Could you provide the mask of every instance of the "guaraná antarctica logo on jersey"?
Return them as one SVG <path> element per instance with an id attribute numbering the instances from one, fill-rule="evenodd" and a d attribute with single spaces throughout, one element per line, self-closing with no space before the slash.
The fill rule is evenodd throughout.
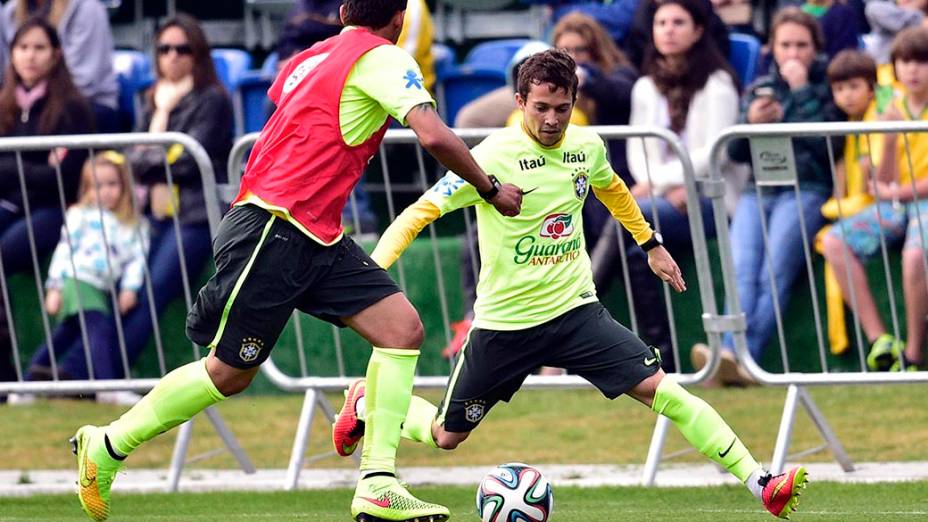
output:
<path id="1" fill-rule="evenodd" d="M 581 168 L 574 169 L 573 174 L 573 189 L 576 197 L 581 200 L 585 199 L 589 190 L 589 175 L 585 168 Z"/>
<path id="2" fill-rule="evenodd" d="M 518 240 L 515 246 L 514 262 L 519 265 L 527 264 L 532 266 L 553 265 L 567 261 L 571 261 L 579 257 L 582 246 L 582 236 L 580 235 L 568 240 L 562 240 L 571 236 L 575 230 L 572 214 L 556 213 L 545 217 L 538 233 L 539 239 L 534 235 L 525 236 Z"/>
<path id="3" fill-rule="evenodd" d="M 329 53 L 322 53 L 308 58 L 299 64 L 293 71 L 284 84 L 282 91 L 285 94 L 289 93 L 299 85 L 311 71 L 329 56 Z"/>
<path id="4" fill-rule="evenodd" d="M 239 355 L 244 362 L 251 362 L 257 359 L 263 347 L 263 341 L 259 338 L 248 337 L 243 340 Z"/>

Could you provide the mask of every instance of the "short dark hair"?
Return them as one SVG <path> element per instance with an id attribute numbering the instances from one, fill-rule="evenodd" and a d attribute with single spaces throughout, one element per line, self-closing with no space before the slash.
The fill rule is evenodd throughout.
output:
<path id="1" fill-rule="evenodd" d="M 899 32 L 893 41 L 891 49 L 891 62 L 894 66 L 897 60 L 923 62 L 928 62 L 928 29 L 918 26 L 913 26 L 905 29 Z"/>
<path id="2" fill-rule="evenodd" d="M 867 82 L 872 90 L 877 82 L 877 65 L 874 59 L 868 54 L 864 52 L 856 50 L 847 49 L 838 53 L 832 60 L 827 69 L 827 75 L 829 83 L 833 84 L 837 82 L 846 81 L 856 78 L 860 78 Z"/>
<path id="3" fill-rule="evenodd" d="M 551 92 L 562 89 L 572 96 L 572 100 L 576 101 L 578 86 L 578 80 L 576 72 L 576 63 L 565 51 L 557 49 L 551 49 L 531 56 L 519 67 L 516 90 L 525 101 L 528 97 L 528 93 L 532 84 L 540 85 L 546 83 L 552 86 Z"/>
<path id="4" fill-rule="evenodd" d="M 344 0 L 345 14 L 345 24 L 375 29 L 379 29 L 388 25 L 390 21 L 397 12 L 406 10 L 407 0 Z"/>

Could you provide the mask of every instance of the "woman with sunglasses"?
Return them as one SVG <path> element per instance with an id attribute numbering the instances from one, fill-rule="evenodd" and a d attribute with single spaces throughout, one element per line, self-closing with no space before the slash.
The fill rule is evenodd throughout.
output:
<path id="1" fill-rule="evenodd" d="M 38 17 L 47 21 L 59 34 L 65 59 L 73 82 L 81 93 L 90 103 L 93 110 L 96 130 L 102 132 L 119 132 L 117 108 L 119 88 L 113 65 L 113 38 L 106 9 L 98 0 L 8 0 L 3 8 L 0 36 L 4 47 L 8 46 L 17 28 L 30 18 Z"/>
<path id="2" fill-rule="evenodd" d="M 89 131 L 90 107 L 73 84 L 64 60 L 61 43 L 54 28 L 42 18 L 33 18 L 23 23 L 13 36 L 8 50 L 10 57 L 0 92 L 0 137 L 19 137 L 85 133 Z M 0 255 L 6 277 L 32 269 L 32 260 L 29 230 L 31 225 L 37 257 L 41 261 L 54 249 L 64 217 L 58 191 L 62 189 L 66 205 L 76 200 L 81 166 L 86 156 L 86 151 L 57 149 L 52 151 L 27 151 L 20 154 L 24 185 L 20 182 L 18 157 L 11 153 L 0 154 Z M 11 339 L 8 332 L 0 333 L 0 380 L 16 380 L 16 375 L 10 363 Z M 0 329 L 6 329 L 6 312 L 0 310 Z M 5 300 L 0 299 L 1 309 Z"/>
<path id="3" fill-rule="evenodd" d="M 218 182 L 226 179 L 226 163 L 233 141 L 232 109 L 229 97 L 218 79 L 206 38 L 198 22 L 192 16 L 181 14 L 163 24 L 156 35 L 156 82 L 145 95 L 144 115 L 135 131 L 161 132 L 172 131 L 186 133 L 202 145 L 210 157 Z M 147 193 L 146 211 L 152 226 L 149 265 L 155 314 L 160 315 L 167 303 L 184 294 L 179 252 L 182 248 L 189 285 L 195 285 L 211 253 L 207 211 L 200 171 L 193 157 L 178 144 L 165 150 L 161 147 L 139 147 L 129 153 L 133 174 Z M 127 353 L 131 364 L 147 344 L 153 327 L 147 292 L 141 292 L 139 305 L 124 318 Z M 165 156 L 169 167 L 172 184 L 168 183 Z M 180 227 L 173 226 L 176 218 Z"/>

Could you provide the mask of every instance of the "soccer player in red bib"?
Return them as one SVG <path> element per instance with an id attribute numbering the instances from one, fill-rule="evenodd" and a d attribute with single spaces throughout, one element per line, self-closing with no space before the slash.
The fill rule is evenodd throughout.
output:
<path id="1" fill-rule="evenodd" d="M 345 0 L 340 10 L 345 30 L 292 58 L 267 93 L 278 108 L 264 128 L 250 156 L 238 196 L 222 222 L 213 244 L 217 272 L 200 291 L 187 319 L 187 334 L 193 342 L 210 349 L 209 356 L 168 373 L 140 402 L 109 426 L 81 426 L 72 441 L 79 465 L 79 496 L 83 509 L 93 520 L 105 520 L 110 514 L 110 487 L 124 459 L 140 444 L 192 418 L 195 414 L 246 388 L 270 353 L 294 308 L 355 331 L 374 345 L 366 375 L 366 440 L 361 460 L 361 475 L 350 511 L 357 520 L 444 521 L 449 515 L 446 507 L 417 500 L 395 478 L 395 455 L 411 395 L 413 377 L 423 333 L 418 314 L 388 274 L 342 231 L 341 214 L 348 197 L 382 140 L 391 118 L 413 129 L 425 149 L 468 182 L 503 216 L 519 214 L 522 190 L 511 184 L 502 185 L 479 167 L 466 146 L 440 120 L 416 62 L 396 45 L 403 23 L 406 0 Z M 340 448 L 346 455 L 355 448 Z"/>

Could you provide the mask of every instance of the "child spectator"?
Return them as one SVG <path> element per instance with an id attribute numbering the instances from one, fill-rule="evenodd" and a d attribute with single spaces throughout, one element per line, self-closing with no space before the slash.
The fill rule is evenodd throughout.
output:
<path id="1" fill-rule="evenodd" d="M 830 60 L 839 52 L 846 49 L 857 49 L 860 44 L 860 30 L 858 26 L 858 18 L 853 9 L 844 3 L 831 0 L 808 0 L 802 7 L 803 11 L 812 15 L 817 19 L 821 27 L 824 39 L 824 51 Z"/>
<path id="2" fill-rule="evenodd" d="M 866 39 L 868 52 L 881 64 L 889 63 L 891 46 L 895 37 L 902 29 L 922 24 L 928 11 L 928 0 L 881 0 L 866 2 L 865 13 L 871 28 L 871 33 Z"/>
<path id="3" fill-rule="evenodd" d="M 93 378 L 98 379 L 115 379 L 121 364 L 111 308 L 111 293 L 115 294 L 118 313 L 123 314 L 137 305 L 139 292 L 143 286 L 145 255 L 148 233 L 146 223 L 139 220 L 133 205 L 129 175 L 124 156 L 113 151 L 105 151 L 86 161 L 82 169 L 79 200 L 68 209 L 61 237 L 52 257 L 46 284 L 45 308 L 48 313 L 57 317 L 58 323 L 52 338 L 57 375 L 52 371 L 52 350 L 46 345 L 40 346 L 32 358 L 26 380 L 69 379 L 88 379 L 90 375 L 86 359 L 88 351 L 93 365 Z M 85 350 L 81 328 L 81 310 L 90 347 Z"/>
<path id="4" fill-rule="evenodd" d="M 843 159 L 836 160 L 834 196 L 823 205 L 822 214 L 830 220 L 848 217 L 857 214 L 874 202 L 867 189 L 872 163 L 871 158 L 878 161 L 882 152 L 882 134 L 860 135 L 854 134 L 846 137 Z M 828 78 L 836 105 L 847 117 L 849 121 L 874 121 L 877 117 L 875 94 L 877 79 L 877 64 L 867 53 L 855 50 L 845 50 L 838 54 L 827 69 Z M 842 293 L 832 265 L 826 261 L 824 272 L 830 348 L 833 354 L 844 354 L 848 346 Z M 826 225 L 816 237 L 816 250 L 824 254 L 824 239 L 831 227 Z"/>
<path id="5" fill-rule="evenodd" d="M 826 237 L 824 244 L 826 260 L 833 265 L 847 305 L 855 307 L 864 333 L 872 344 L 866 363 L 871 370 L 915 370 L 924 364 L 925 317 L 928 312 L 928 298 L 923 260 L 925 239 L 921 237 L 928 228 L 928 145 L 928 133 L 907 133 L 903 139 L 896 134 L 886 134 L 882 161 L 877 170 L 874 194 L 878 202 L 861 213 L 838 222 Z M 928 28 L 912 27 L 901 31 L 893 43 L 890 55 L 897 77 L 906 89 L 906 95 L 896 99 L 883 116 L 884 120 L 928 121 Z M 874 301 L 862 262 L 880 251 L 881 234 L 891 246 L 904 240 L 902 256 L 904 298 L 906 307 L 907 343 L 888 333 Z M 850 298 L 853 289 L 855 299 Z"/>

